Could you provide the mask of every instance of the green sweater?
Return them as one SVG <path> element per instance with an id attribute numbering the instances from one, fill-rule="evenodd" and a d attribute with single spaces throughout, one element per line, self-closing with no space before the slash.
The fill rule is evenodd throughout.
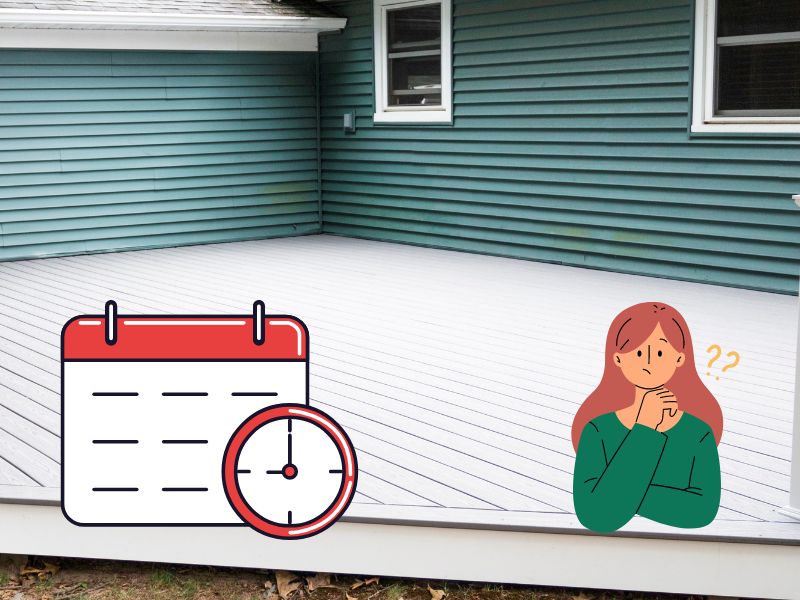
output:
<path id="1" fill-rule="evenodd" d="M 720 465 L 714 435 L 707 423 L 685 412 L 676 425 L 663 433 L 637 423 L 629 431 L 613 411 L 592 419 L 583 429 L 578 446 L 573 482 L 573 496 L 576 513 L 581 523 L 589 529 L 600 532 L 613 531 L 623 526 L 636 514 L 672 526 L 688 528 L 701 527 L 710 523 L 716 515 L 720 499 Z"/>

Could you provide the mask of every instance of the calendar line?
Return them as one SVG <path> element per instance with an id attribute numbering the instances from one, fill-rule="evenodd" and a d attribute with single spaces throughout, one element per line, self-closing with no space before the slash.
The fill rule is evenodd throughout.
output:
<path id="1" fill-rule="evenodd" d="M 231 396 L 238 397 L 277 397 L 279 393 L 275 392 L 232 392 Z"/>
<path id="2" fill-rule="evenodd" d="M 167 397 L 203 397 L 208 396 L 208 392 L 162 392 L 162 396 Z"/>
<path id="3" fill-rule="evenodd" d="M 93 487 L 92 492 L 139 492 L 141 488 L 135 487 Z M 209 488 L 205 487 L 162 487 L 161 492 L 207 492 Z"/>
<path id="4" fill-rule="evenodd" d="M 199 445 L 208 444 L 209 440 L 199 439 L 167 439 L 162 440 L 162 444 L 194 444 Z M 94 444 L 139 444 L 141 441 L 134 439 L 96 439 L 91 441 Z"/>
<path id="5" fill-rule="evenodd" d="M 92 395 L 96 397 L 106 397 L 111 396 L 111 397 L 115 396 L 124 397 L 135 397 L 140 394 L 137 392 L 93 392 Z"/>

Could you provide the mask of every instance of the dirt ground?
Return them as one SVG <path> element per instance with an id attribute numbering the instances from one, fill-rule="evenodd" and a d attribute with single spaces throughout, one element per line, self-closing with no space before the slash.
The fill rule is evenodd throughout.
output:
<path id="1" fill-rule="evenodd" d="M 0 600 L 129 600 L 134 599 L 227 600 L 544 600 L 669 599 L 701 600 L 702 596 L 681 596 L 459 582 L 398 579 L 366 576 L 338 575 L 172 565 L 145 563 L 28 557 L 12 561 L 0 573 Z"/>

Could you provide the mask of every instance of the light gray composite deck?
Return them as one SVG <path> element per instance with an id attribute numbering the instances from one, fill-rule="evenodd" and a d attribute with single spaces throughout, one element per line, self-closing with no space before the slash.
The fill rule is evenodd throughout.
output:
<path id="1" fill-rule="evenodd" d="M 800 524 L 777 512 L 788 500 L 797 297 L 329 236 L 308 237 L 0 263 L 0 498 L 20 502 L 57 501 L 59 480 L 59 332 L 72 315 L 101 313 L 105 300 L 116 299 L 121 313 L 248 313 L 254 299 L 265 299 L 268 312 L 297 314 L 311 331 L 311 403 L 331 413 L 350 433 L 358 452 L 360 475 L 357 497 L 347 513 L 351 519 L 565 531 L 581 530 L 572 509 L 571 478 L 574 455 L 569 439 L 572 416 L 600 378 L 606 329 L 615 314 L 632 303 L 654 300 L 673 304 L 684 314 L 692 330 L 698 370 L 723 407 L 725 426 L 720 452 L 724 490 L 717 520 L 702 530 L 680 531 L 636 517 L 622 533 L 800 542 Z M 723 373 L 725 355 L 709 369 L 711 343 L 741 354 L 740 365 Z"/>

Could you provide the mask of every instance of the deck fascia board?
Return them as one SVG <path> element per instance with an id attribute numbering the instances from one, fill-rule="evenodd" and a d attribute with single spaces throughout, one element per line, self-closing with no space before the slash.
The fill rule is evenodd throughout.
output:
<path id="1" fill-rule="evenodd" d="M 338 523 L 319 537 L 288 542 L 266 538 L 245 527 L 191 528 L 79 528 L 67 523 L 56 506 L 0 504 L 0 552 L 64 557 L 77 556 L 140 561 L 342 573 L 366 573 L 384 576 L 610 589 L 739 597 L 798 598 L 796 566 L 800 560 L 800 546 L 632 537 L 542 533 L 501 530 L 428 527 L 346 522 Z"/>

